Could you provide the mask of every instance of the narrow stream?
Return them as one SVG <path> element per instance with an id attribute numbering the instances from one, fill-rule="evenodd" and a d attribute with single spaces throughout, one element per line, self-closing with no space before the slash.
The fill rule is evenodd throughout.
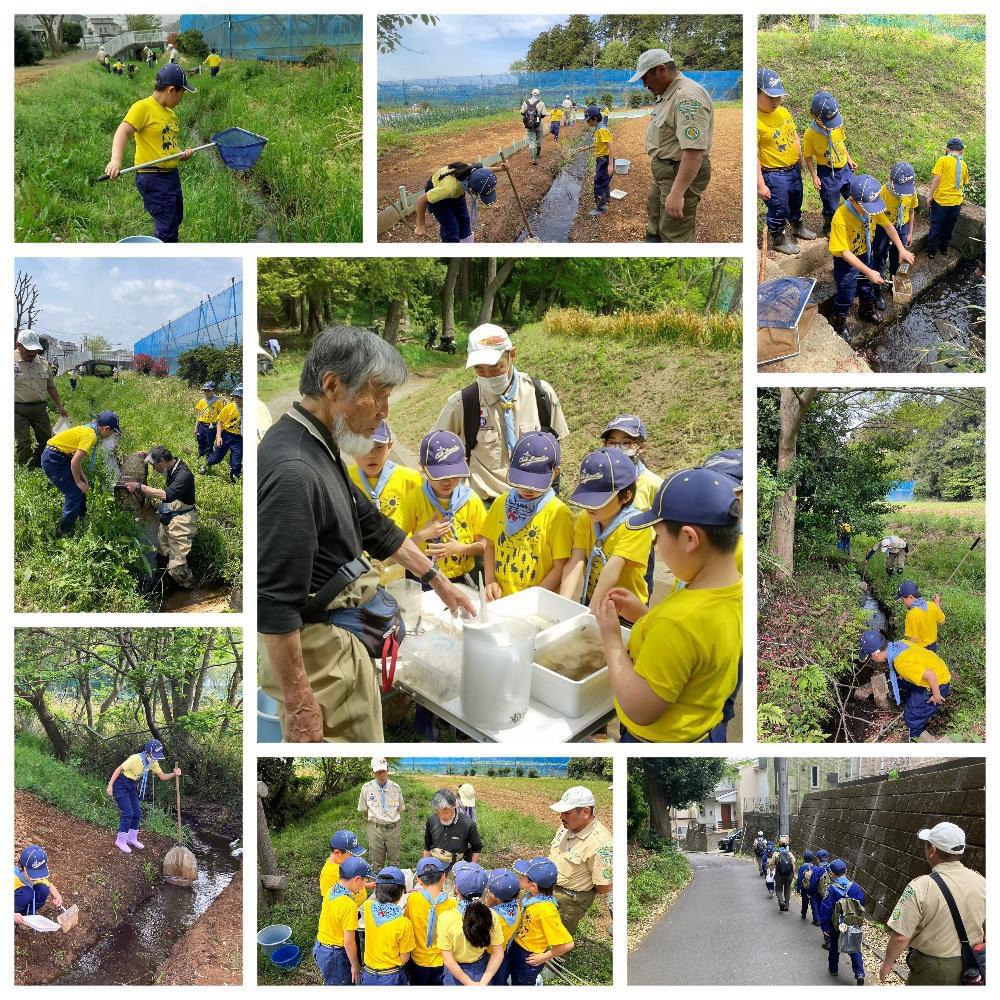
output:
<path id="1" fill-rule="evenodd" d="M 588 174 L 589 160 L 589 151 L 585 150 L 576 154 L 573 160 L 556 175 L 551 186 L 530 215 L 530 228 L 540 242 L 568 242 L 573 223 L 579 207 L 581 188 Z M 526 227 L 517 238 L 516 242 L 523 242 L 530 236 Z"/>
<path id="2" fill-rule="evenodd" d="M 190 848 L 197 858 L 199 877 L 191 888 L 174 887 L 161 880 L 153 895 L 88 952 L 81 956 L 70 970 L 49 985 L 151 985 L 157 969 L 169 956 L 175 944 L 232 880 L 240 865 L 240 858 L 232 858 L 228 838 L 189 828 Z M 139 869 L 135 877 L 146 877 Z"/>

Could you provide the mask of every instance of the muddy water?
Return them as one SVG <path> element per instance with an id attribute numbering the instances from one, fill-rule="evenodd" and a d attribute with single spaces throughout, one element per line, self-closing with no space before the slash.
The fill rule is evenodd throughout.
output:
<path id="1" fill-rule="evenodd" d="M 985 326 L 976 320 L 985 314 L 968 306 L 985 307 L 985 279 L 976 277 L 974 264 L 969 263 L 945 274 L 928 289 L 899 320 L 879 332 L 878 340 L 870 352 L 874 369 L 884 371 L 946 372 L 955 366 L 948 363 L 948 354 L 960 351 L 965 359 L 964 367 L 968 370 L 972 362 L 964 350 L 982 342 Z"/>
<path id="2" fill-rule="evenodd" d="M 606 658 L 599 634 L 593 631 L 583 631 L 555 644 L 552 648 L 536 654 L 534 658 L 536 663 L 572 681 L 581 681 L 606 667 Z"/>
<path id="3" fill-rule="evenodd" d="M 582 184 L 588 174 L 589 151 L 582 151 L 564 168 L 557 174 L 551 186 L 529 217 L 532 232 L 541 242 L 568 242 L 573 222 L 578 211 Z M 517 242 L 523 242 L 529 235 L 527 228 L 517 237 Z"/>
<path id="4" fill-rule="evenodd" d="M 190 848 L 197 858 L 199 878 L 191 888 L 174 887 L 164 882 L 161 873 L 157 872 L 158 884 L 152 896 L 88 952 L 81 956 L 70 970 L 49 985 L 148 985 L 153 983 L 156 971 L 169 955 L 175 944 L 231 881 L 239 867 L 240 859 L 231 857 L 228 839 L 216 835 L 190 830 Z M 136 878 L 146 877 L 141 868 L 141 859 L 137 859 Z"/>

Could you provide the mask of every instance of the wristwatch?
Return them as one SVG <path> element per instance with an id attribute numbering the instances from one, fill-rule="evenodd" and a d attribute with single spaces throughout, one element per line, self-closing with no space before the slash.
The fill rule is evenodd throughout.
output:
<path id="1" fill-rule="evenodd" d="M 435 566 L 431 566 L 429 570 L 419 578 L 419 582 L 423 585 L 429 585 L 439 573 L 439 569 Z"/>

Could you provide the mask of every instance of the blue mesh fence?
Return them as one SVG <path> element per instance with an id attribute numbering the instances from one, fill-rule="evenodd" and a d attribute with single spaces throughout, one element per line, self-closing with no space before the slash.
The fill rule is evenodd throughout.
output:
<path id="1" fill-rule="evenodd" d="M 310 48 L 320 45 L 331 47 L 349 47 L 353 50 L 347 54 L 360 56 L 362 41 L 362 15 L 226 15 L 210 14 L 206 15 L 183 15 L 180 19 L 181 31 L 196 30 L 203 34 L 207 46 L 216 48 L 223 57 L 244 60 L 268 60 L 299 61 Z"/>
<path id="2" fill-rule="evenodd" d="M 224 289 L 209 296 L 193 309 L 140 339 L 134 345 L 134 354 L 146 354 L 166 361 L 171 374 L 176 373 L 179 355 L 201 346 L 209 346 L 220 349 L 242 344 L 243 327 L 242 308 L 242 281 L 235 281 Z"/>
<path id="3" fill-rule="evenodd" d="M 631 93 L 640 91 L 646 103 L 654 99 L 640 84 L 627 83 L 634 71 L 630 69 L 578 69 L 561 71 L 445 77 L 400 81 L 380 81 L 378 85 L 378 108 L 401 108 L 424 105 L 460 107 L 464 105 L 497 110 L 516 107 L 537 88 L 548 105 L 559 103 L 568 95 L 582 106 L 587 97 L 611 93 L 617 106 L 625 103 Z M 741 96 L 742 71 L 734 70 L 684 73 L 706 88 L 714 100 L 739 100 Z"/>
<path id="4" fill-rule="evenodd" d="M 875 27 L 896 28 L 914 30 L 923 30 L 936 34 L 944 34 L 960 40 L 975 42 L 985 42 L 985 27 L 958 24 L 954 24 L 936 15 L 863 15 L 858 18 L 864 23 Z M 836 22 L 829 24 L 825 20 L 820 26 L 836 26 Z"/>

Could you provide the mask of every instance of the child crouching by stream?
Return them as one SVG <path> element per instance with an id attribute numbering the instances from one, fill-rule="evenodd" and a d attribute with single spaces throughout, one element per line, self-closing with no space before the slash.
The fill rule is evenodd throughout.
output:
<path id="1" fill-rule="evenodd" d="M 139 827 L 141 818 L 140 801 L 145 795 L 148 779 L 151 773 L 163 782 L 182 775 L 181 769 L 176 767 L 172 772 L 164 773 L 158 763 L 166 758 L 160 740 L 153 739 L 147 742 L 141 752 L 132 755 L 116 768 L 109 780 L 107 787 L 107 795 L 114 798 L 120 817 L 115 846 L 128 855 L 134 849 L 141 850 L 144 846 L 138 839 Z"/>

